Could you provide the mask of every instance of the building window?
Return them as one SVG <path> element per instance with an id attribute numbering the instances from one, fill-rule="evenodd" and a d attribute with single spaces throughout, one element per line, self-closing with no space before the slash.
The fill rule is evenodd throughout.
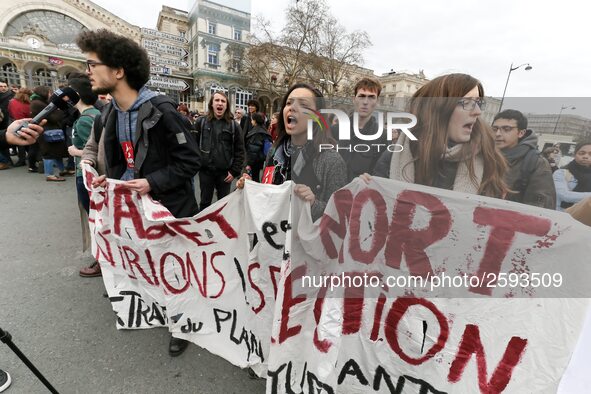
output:
<path id="1" fill-rule="evenodd" d="M 186 32 L 184 31 L 180 31 L 179 34 L 180 37 L 185 38 L 186 36 Z"/>
<path id="2" fill-rule="evenodd" d="M 234 40 L 239 41 L 243 40 L 242 39 L 242 31 L 238 29 L 234 29 Z"/>
<path id="3" fill-rule="evenodd" d="M 241 67 L 241 62 L 242 64 L 240 57 L 233 57 L 231 63 L 231 71 L 238 73 L 242 72 Z"/>
<path id="4" fill-rule="evenodd" d="M 2 66 L 0 73 L 0 80 L 4 80 L 8 82 L 8 85 L 15 85 L 19 86 L 21 85 L 20 81 L 20 77 L 16 66 L 12 63 L 7 63 Z"/>
<path id="5" fill-rule="evenodd" d="M 246 112 L 248 108 L 247 106 L 247 102 L 252 99 L 253 95 L 252 92 L 244 90 L 240 88 L 236 88 L 235 101 L 235 109 L 240 108 L 244 110 Z"/>
<path id="6" fill-rule="evenodd" d="M 52 72 L 45 68 L 41 68 L 36 71 L 33 76 L 33 82 L 34 86 L 44 86 L 53 87 Z"/>
<path id="7" fill-rule="evenodd" d="M 212 96 L 217 92 L 221 92 L 228 96 L 228 89 L 222 86 L 215 83 L 210 86 L 210 96 Z"/>
<path id="8" fill-rule="evenodd" d="M 217 25 L 215 22 L 209 22 L 208 20 L 208 33 L 214 35 L 216 35 Z"/>
<path id="9" fill-rule="evenodd" d="M 208 44 L 208 64 L 213 65 L 219 65 L 219 60 L 220 44 Z"/>
<path id="10" fill-rule="evenodd" d="M 232 72 L 239 73 L 241 72 L 242 64 L 242 55 L 243 55 L 241 50 L 236 50 L 232 51 L 230 56 L 228 60 L 228 71 Z"/>

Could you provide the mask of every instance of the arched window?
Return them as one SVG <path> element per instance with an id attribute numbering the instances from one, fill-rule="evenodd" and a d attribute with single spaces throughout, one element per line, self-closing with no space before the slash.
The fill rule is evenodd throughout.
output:
<path id="1" fill-rule="evenodd" d="M 20 86 L 20 77 L 18 73 L 17 66 L 12 63 L 7 63 L 2 66 L 0 73 L 0 80 L 6 80 L 9 85 L 15 85 Z"/>
<path id="2" fill-rule="evenodd" d="M 33 78 L 33 82 L 34 86 L 46 86 L 54 88 L 53 87 L 53 75 L 51 71 L 46 68 L 38 68 L 34 73 Z"/>
<path id="3" fill-rule="evenodd" d="M 71 17 L 57 12 L 45 10 L 36 10 L 22 13 L 11 20 L 6 26 L 4 32 L 4 36 L 21 36 L 25 34 L 34 34 L 46 37 L 50 41 L 61 47 L 77 49 L 75 42 L 76 37 L 82 30 L 87 30 L 85 26 Z"/>
<path id="4" fill-rule="evenodd" d="M 238 88 L 236 88 L 235 102 L 235 106 L 236 108 L 240 108 L 247 112 L 247 102 L 252 99 L 253 95 L 252 92 Z"/>
<path id="5" fill-rule="evenodd" d="M 224 93 L 224 94 L 228 95 L 228 89 L 221 85 L 219 85 L 215 83 L 212 83 L 210 87 L 210 92 L 213 96 L 214 93 L 219 91 Z"/>

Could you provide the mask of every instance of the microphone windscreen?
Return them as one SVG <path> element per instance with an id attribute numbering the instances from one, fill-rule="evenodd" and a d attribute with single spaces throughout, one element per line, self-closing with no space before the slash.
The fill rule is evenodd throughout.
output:
<path id="1" fill-rule="evenodd" d="M 66 95 L 69 99 L 69 103 L 74 106 L 79 100 L 79 95 L 75 90 L 70 87 L 65 87 L 60 89 L 56 90 L 50 98 L 50 102 L 54 104 L 57 107 L 61 109 L 66 109 L 68 106 L 68 102 L 63 99 Z"/>

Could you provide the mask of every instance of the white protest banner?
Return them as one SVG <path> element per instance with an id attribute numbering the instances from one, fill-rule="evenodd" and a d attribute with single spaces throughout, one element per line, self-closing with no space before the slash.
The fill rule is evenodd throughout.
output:
<path id="1" fill-rule="evenodd" d="M 248 198 L 243 198 L 242 192 L 234 193 L 192 218 L 176 219 L 161 205 L 155 202 L 148 196 L 141 196 L 123 187 L 121 181 L 109 180 L 105 189 L 94 190 L 91 195 L 90 223 L 93 236 L 93 254 L 101 264 L 105 285 L 117 317 L 117 329 L 132 329 L 165 326 L 176 336 L 189 340 L 241 367 L 251 366 L 258 374 L 265 376 L 270 340 L 271 323 L 285 240 L 291 184 L 266 188 L 251 182 L 244 192 L 250 191 Z M 85 165 L 85 181 L 88 189 L 94 173 Z"/>
<path id="2" fill-rule="evenodd" d="M 582 296 L 580 287 L 590 272 L 582 265 L 590 254 L 589 229 L 562 213 L 538 209 L 514 203 L 377 179 L 369 185 L 357 180 L 334 194 L 320 222 L 311 223 L 309 206 L 292 197 L 291 182 L 278 187 L 247 182 L 244 190 L 233 193 L 193 218 L 176 219 L 160 204 L 123 188 L 120 181 L 109 180 L 106 189 L 92 191 L 90 219 L 94 254 L 101 263 L 105 284 L 117 316 L 117 329 L 166 327 L 176 336 L 187 339 L 241 367 L 251 366 L 259 376 L 267 376 L 268 393 L 305 392 L 420 392 L 429 393 L 555 392 L 573 352 L 587 308 L 586 298 L 543 298 L 554 294 Z M 465 283 L 431 286 L 438 274 L 479 276 L 482 266 L 498 275 L 491 287 Z M 531 279 L 535 273 L 561 273 L 565 290 L 555 280 L 512 284 L 497 274 L 527 273 Z M 389 278 L 432 275 L 423 286 L 383 282 Z M 345 273 L 352 284 L 332 283 L 317 286 L 319 278 Z M 378 277 L 380 286 L 357 287 L 353 278 Z M 93 175 L 84 167 L 87 187 Z M 432 294 L 457 298 L 427 298 Z"/>
<path id="3" fill-rule="evenodd" d="M 587 298 L 532 298 L 556 294 L 580 296 L 586 294 L 578 287 L 590 277 L 586 256 L 591 255 L 590 230 L 563 213 L 538 209 L 508 202 L 375 178 L 368 186 L 358 179 L 335 193 L 319 223 L 311 225 L 307 212 L 302 212 L 297 200 L 293 202 L 293 236 L 276 306 L 266 392 L 362 393 L 450 393 L 555 393 L 575 347 L 588 306 Z M 430 284 L 439 273 L 453 277 L 476 276 L 484 265 L 484 274 L 494 273 L 498 279 L 490 282 L 491 287 L 450 282 L 450 289 L 430 288 Z M 561 273 L 563 281 L 546 284 L 554 287 L 551 292 L 540 283 L 509 284 L 499 279 L 501 273 L 527 273 L 530 279 L 536 273 Z M 403 284 L 397 288 L 395 278 L 428 275 L 432 278 L 424 286 Z M 425 298 L 437 294 L 452 294 L 459 298 Z M 373 290 L 371 280 L 354 282 L 362 277 L 379 279 Z M 553 292 L 562 285 L 572 287 Z"/>

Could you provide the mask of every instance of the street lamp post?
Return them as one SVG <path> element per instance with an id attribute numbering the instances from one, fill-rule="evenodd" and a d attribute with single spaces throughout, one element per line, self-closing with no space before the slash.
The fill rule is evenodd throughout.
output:
<path id="1" fill-rule="evenodd" d="M 506 82 L 504 89 L 502 98 L 499 109 L 499 112 L 501 112 L 507 88 L 511 73 L 516 70 L 523 66 L 526 66 L 524 70 L 528 71 L 532 69 L 532 67 L 529 63 L 525 63 L 515 67 L 513 67 L 513 63 L 511 63 Z"/>
<path id="2" fill-rule="evenodd" d="M 576 107 L 567 105 L 566 106 L 562 105 L 557 120 L 554 127 L 552 135 L 553 134 L 555 134 L 558 126 L 561 115 L 564 109 L 569 109 L 573 110 L 577 108 Z"/>

